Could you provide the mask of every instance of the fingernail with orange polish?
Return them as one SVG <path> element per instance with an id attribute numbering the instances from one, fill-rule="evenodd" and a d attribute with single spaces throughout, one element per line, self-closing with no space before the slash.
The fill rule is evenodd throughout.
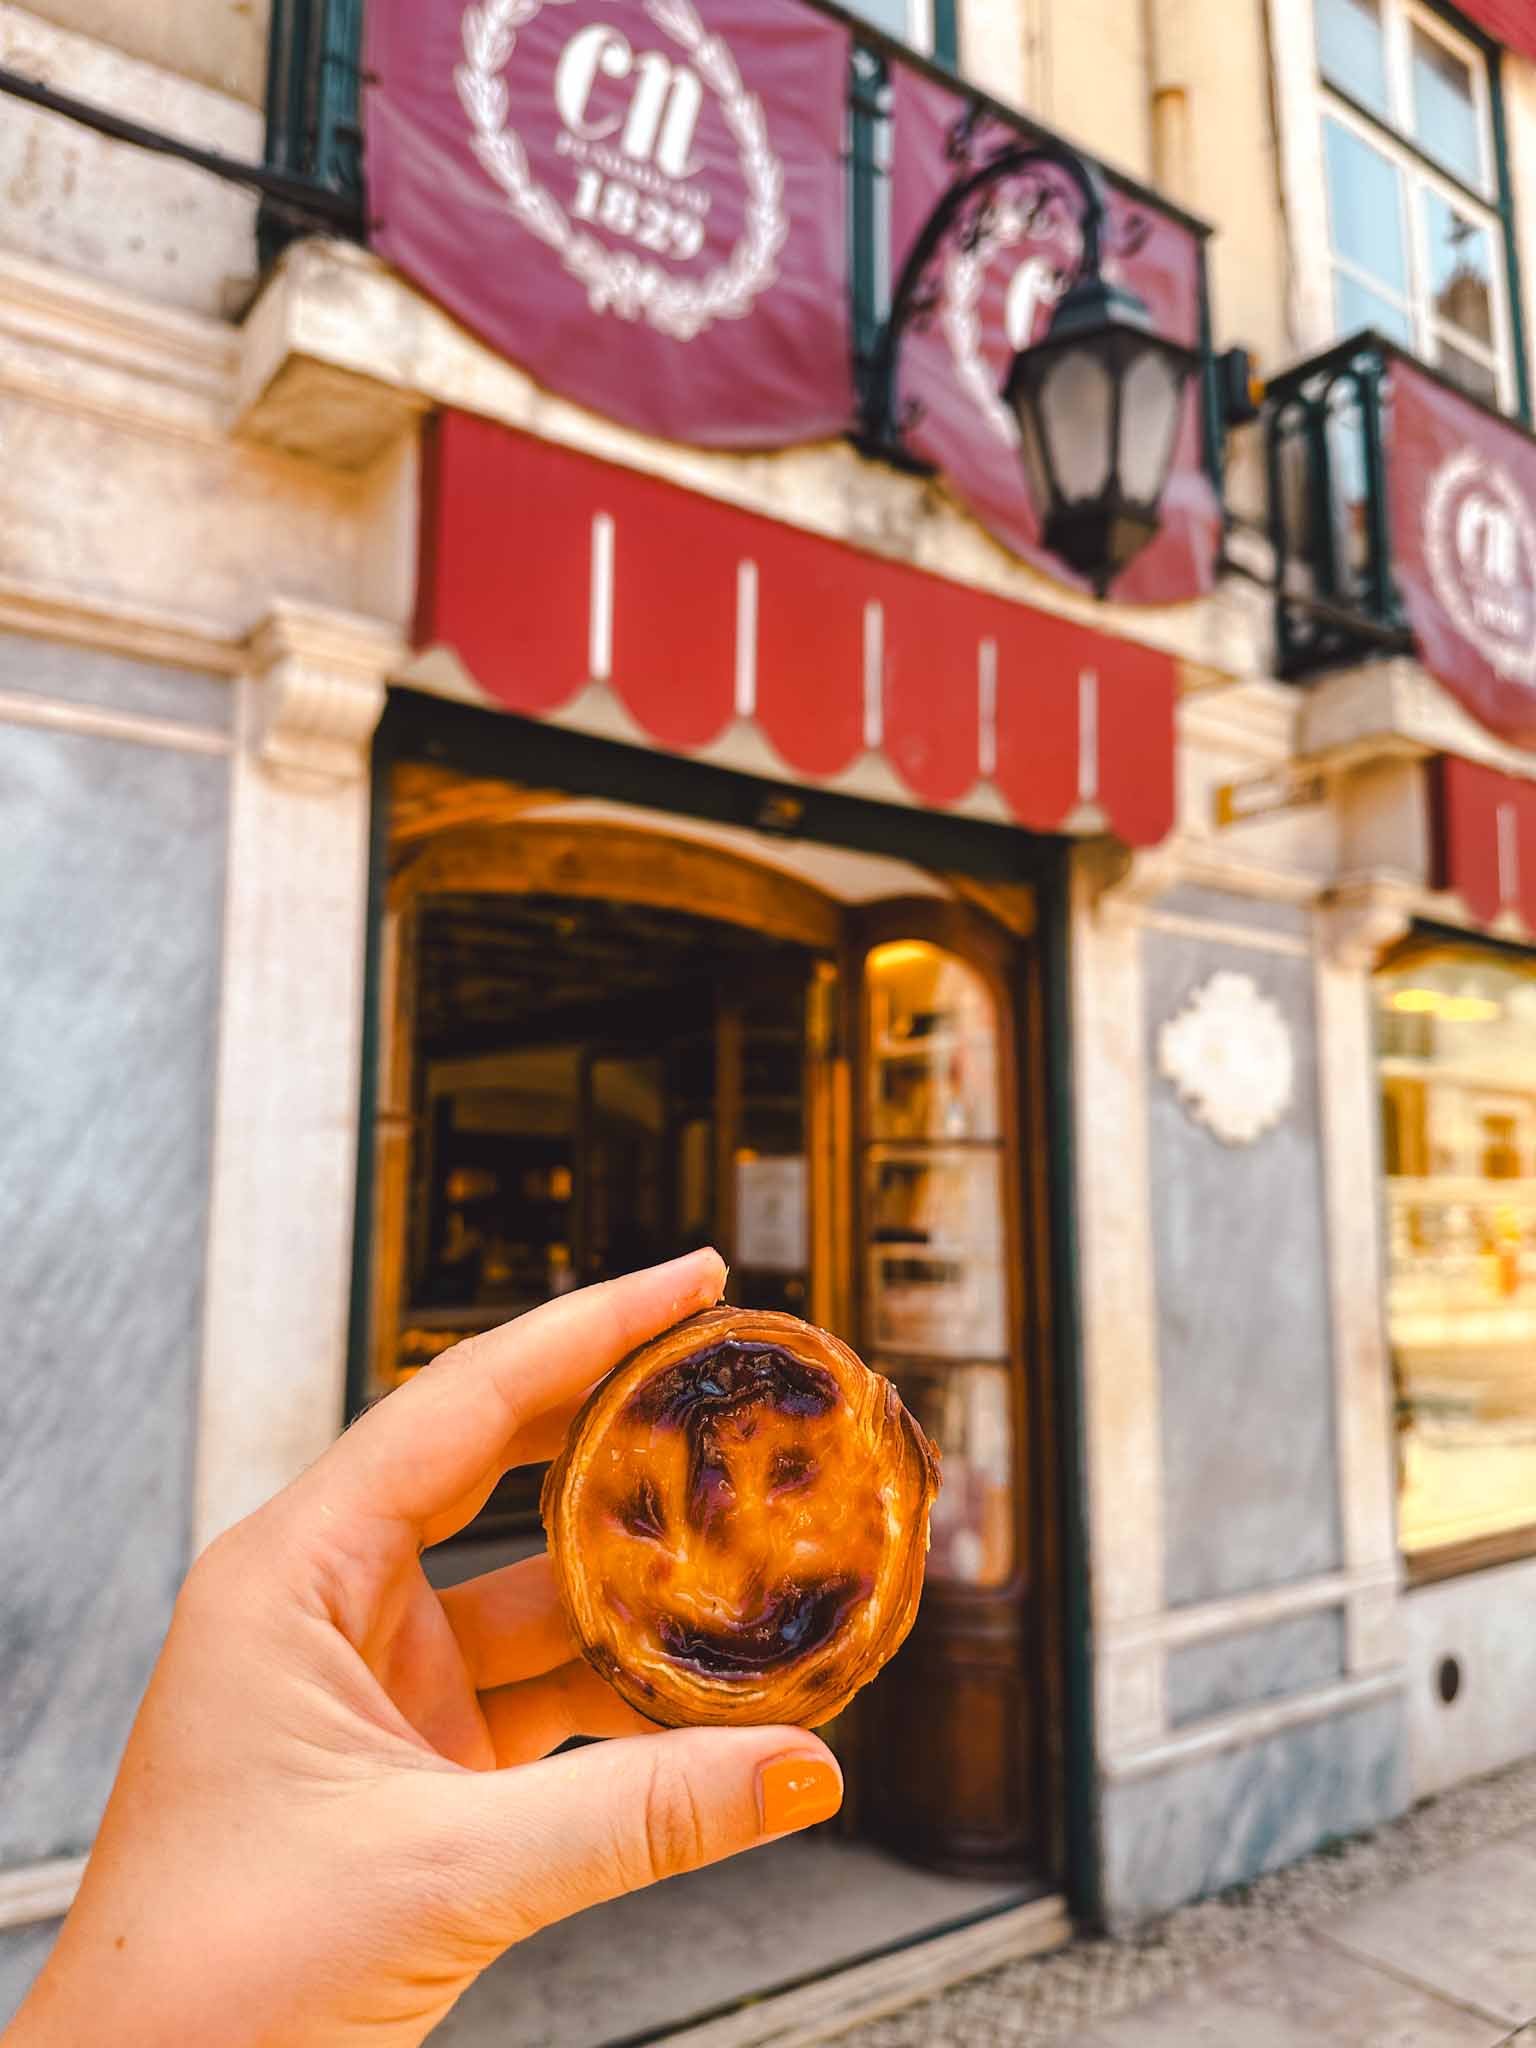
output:
<path id="1" fill-rule="evenodd" d="M 799 1831 L 832 1817 L 841 1806 L 843 1794 L 842 1782 L 834 1766 L 824 1759 L 802 1756 L 777 1758 L 762 1767 L 758 1776 L 763 1832 L 769 1836 Z"/>

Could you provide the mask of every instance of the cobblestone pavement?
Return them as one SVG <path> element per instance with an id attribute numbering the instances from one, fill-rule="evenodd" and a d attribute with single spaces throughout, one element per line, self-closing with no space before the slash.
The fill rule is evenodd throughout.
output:
<path id="1" fill-rule="evenodd" d="M 1302 1864 L 1177 1912 L 1135 1938 L 1084 1940 L 1050 1957 L 1007 1965 L 890 2017 L 862 2025 L 839 2038 L 839 2048 L 1030 2048 L 1058 2042 L 1194 1984 L 1196 1980 L 1293 1939 L 1309 1924 L 1325 1928 L 1371 1897 L 1409 1883 L 1509 1836 L 1536 1829 L 1536 1763 L 1526 1763 L 1431 1801 L 1372 1835 L 1331 1846 Z M 1494 2027 L 1484 2038 L 1536 2048 L 1536 2024 L 1511 2034 Z M 1393 2033 L 1391 2041 L 1418 2042 L 1421 2035 Z M 1226 2043 L 1227 2035 L 1201 2033 L 1200 2040 Z"/>

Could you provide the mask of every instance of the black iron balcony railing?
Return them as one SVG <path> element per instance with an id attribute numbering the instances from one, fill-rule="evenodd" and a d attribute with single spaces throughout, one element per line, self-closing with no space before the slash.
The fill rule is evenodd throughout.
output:
<path id="1" fill-rule="evenodd" d="M 272 0 L 267 97 L 267 165 L 321 192 L 355 202 L 354 231 L 361 236 L 366 226 L 362 194 L 361 53 L 364 0 Z M 262 250 L 268 259 L 295 233 L 312 229 L 313 222 L 269 199 L 262 212 Z"/>
<path id="2" fill-rule="evenodd" d="M 1279 673 L 1290 678 L 1411 644 L 1393 576 L 1384 423 L 1392 345 L 1366 331 L 1271 380 L 1266 404 L 1268 480 L 1277 601 L 1277 660 Z"/>

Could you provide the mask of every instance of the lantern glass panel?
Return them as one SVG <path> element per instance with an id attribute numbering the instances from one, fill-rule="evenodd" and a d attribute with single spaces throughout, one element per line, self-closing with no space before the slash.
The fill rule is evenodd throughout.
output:
<path id="1" fill-rule="evenodd" d="M 1113 449 L 1115 380 L 1101 358 L 1080 347 L 1069 347 L 1045 370 L 1037 400 L 1042 425 L 1062 499 L 1069 504 L 1097 498 L 1106 490 L 1110 477 Z"/>
<path id="2" fill-rule="evenodd" d="M 1016 386 L 1013 395 L 1017 404 L 1016 418 L 1019 432 L 1021 456 L 1027 485 L 1037 512 L 1043 517 L 1051 501 L 1050 476 L 1035 409 L 1036 397 L 1032 390 L 1026 398 L 1024 386 Z"/>
<path id="3" fill-rule="evenodd" d="M 1124 373 L 1121 411 L 1119 466 L 1123 494 L 1134 503 L 1152 505 L 1159 500 L 1170 469 L 1186 383 L 1180 367 L 1156 346 L 1144 348 Z"/>

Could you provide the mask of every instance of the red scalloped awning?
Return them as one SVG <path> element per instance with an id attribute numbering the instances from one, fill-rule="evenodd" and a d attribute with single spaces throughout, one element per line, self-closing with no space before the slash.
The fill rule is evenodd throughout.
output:
<path id="1" fill-rule="evenodd" d="M 1529 930 L 1536 931 L 1536 784 L 1461 757 L 1443 756 L 1432 762 L 1430 783 L 1433 850 L 1432 886 L 1455 893 L 1476 919 L 1490 925 L 1506 912 L 1517 912 Z"/>
<path id="2" fill-rule="evenodd" d="M 1514 52 L 1536 62 L 1536 0 L 1458 0 L 1461 10 L 1490 35 Z"/>
<path id="3" fill-rule="evenodd" d="M 1176 663 L 1163 653 L 893 562 L 465 413 L 449 412 L 436 421 L 426 454 L 417 648 L 450 650 L 486 694 L 525 717 L 556 714 L 593 681 L 607 685 L 654 744 L 680 754 L 698 753 L 742 721 L 756 725 L 796 780 L 829 782 L 872 754 L 884 756 L 918 803 L 946 809 L 990 781 L 1020 825 L 1053 833 L 1093 806 L 1128 845 L 1156 845 L 1174 825 Z"/>

